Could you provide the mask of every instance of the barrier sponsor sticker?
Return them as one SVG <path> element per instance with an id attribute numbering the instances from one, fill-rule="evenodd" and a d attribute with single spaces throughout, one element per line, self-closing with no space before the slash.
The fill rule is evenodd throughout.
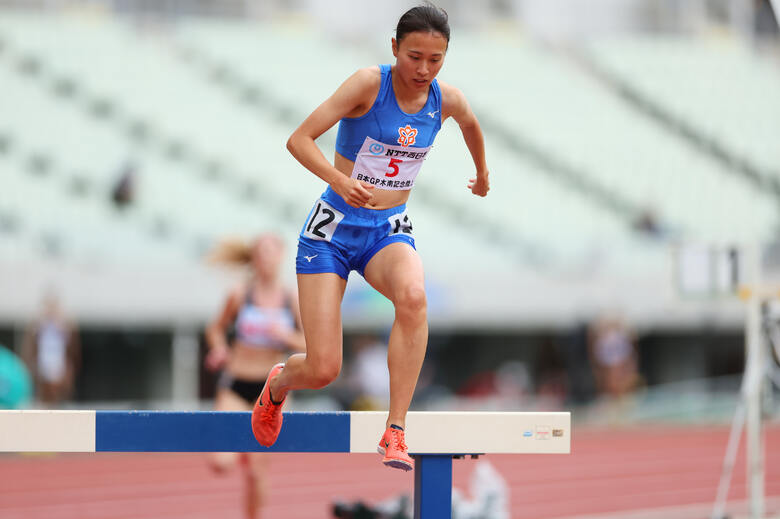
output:
<path id="1" fill-rule="evenodd" d="M 535 435 L 535 439 L 540 440 L 547 440 L 551 439 L 552 433 L 552 428 L 549 426 L 536 426 Z"/>

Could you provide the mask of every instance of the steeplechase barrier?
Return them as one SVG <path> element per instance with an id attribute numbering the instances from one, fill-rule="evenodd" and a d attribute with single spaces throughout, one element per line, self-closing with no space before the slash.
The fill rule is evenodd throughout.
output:
<path id="1" fill-rule="evenodd" d="M 0 452 L 276 452 L 299 453 L 374 453 L 385 426 L 386 412 L 285 412 L 283 428 L 277 441 L 270 449 L 259 445 L 251 432 L 251 412 L 182 411 L 9 410 L 0 412 Z M 414 482 L 414 519 L 438 519 L 451 517 L 452 483 L 452 458 L 489 454 L 569 454 L 571 442 L 571 421 L 569 412 L 409 412 L 406 423 L 406 440 L 415 459 Z"/>

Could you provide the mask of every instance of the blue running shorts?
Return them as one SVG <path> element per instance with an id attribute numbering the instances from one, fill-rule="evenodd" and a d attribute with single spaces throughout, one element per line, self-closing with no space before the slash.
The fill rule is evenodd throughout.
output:
<path id="1" fill-rule="evenodd" d="M 351 270 L 356 270 L 362 277 L 366 265 L 377 252 L 391 243 L 400 242 L 406 243 L 415 248 L 411 222 L 407 213 L 405 204 L 385 210 L 374 210 L 366 208 L 356 208 L 347 204 L 342 197 L 328 187 L 321 197 L 314 205 L 300 233 L 296 261 L 296 272 L 300 274 L 325 273 L 335 273 L 346 280 Z"/>

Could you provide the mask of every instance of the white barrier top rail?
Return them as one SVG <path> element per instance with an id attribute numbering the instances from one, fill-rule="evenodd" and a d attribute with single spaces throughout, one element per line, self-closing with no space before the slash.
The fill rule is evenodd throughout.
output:
<path id="1" fill-rule="evenodd" d="M 385 426 L 386 412 L 290 412 L 284 414 L 284 424 L 277 443 L 271 448 L 260 446 L 252 436 L 250 412 L 105 411 L 13 410 L 0 412 L 0 452 L 320 452 L 373 453 Z M 571 433 L 570 412 L 409 412 L 406 423 L 406 439 L 412 454 L 477 454 L 500 453 L 527 454 L 570 453 Z"/>

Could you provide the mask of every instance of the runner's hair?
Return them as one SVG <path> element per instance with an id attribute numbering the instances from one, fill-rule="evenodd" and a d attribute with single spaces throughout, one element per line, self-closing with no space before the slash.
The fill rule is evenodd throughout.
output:
<path id="1" fill-rule="evenodd" d="M 400 18 L 397 25 L 395 38 L 399 44 L 406 35 L 410 33 L 419 31 L 428 32 L 437 32 L 444 36 L 448 45 L 450 40 L 450 28 L 448 20 L 448 16 L 445 10 L 427 1 L 425 4 L 414 7 L 405 12 Z"/>
<path id="2" fill-rule="evenodd" d="M 214 264 L 229 265 L 249 265 L 253 258 L 254 249 L 258 242 L 262 240 L 269 239 L 276 240 L 280 245 L 282 242 L 278 235 L 269 232 L 261 234 L 253 240 L 248 240 L 237 237 L 230 237 L 220 240 L 212 250 L 207 253 L 206 258 L 207 262 Z"/>

